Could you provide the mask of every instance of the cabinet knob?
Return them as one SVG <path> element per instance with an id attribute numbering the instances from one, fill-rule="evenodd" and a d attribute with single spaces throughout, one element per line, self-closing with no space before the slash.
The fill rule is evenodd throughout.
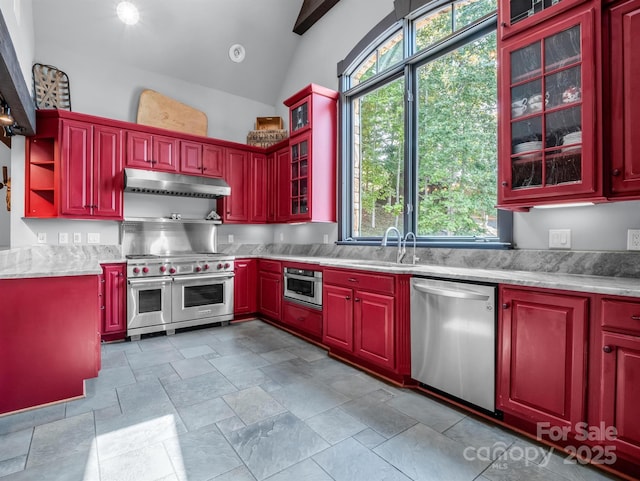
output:
<path id="1" fill-rule="evenodd" d="M 101 310 L 105 310 L 105 306 L 103 305 L 101 306 L 100 307 Z"/>
<path id="2" fill-rule="evenodd" d="M 360 299 L 358 298 L 354 298 L 354 302 L 360 302 Z"/>
<path id="3" fill-rule="evenodd" d="M 501 27 L 506 28 L 508 26 L 506 22 L 502 21 L 504 22 L 501 22 Z"/>
<path id="4" fill-rule="evenodd" d="M 612 175 L 615 176 L 619 176 L 621 172 L 620 171 L 619 169 L 615 169 L 612 171 Z"/>
<path id="5" fill-rule="evenodd" d="M 349 300 L 352 298 L 350 296 L 346 296 L 345 299 L 345 300 Z"/>
<path id="6" fill-rule="evenodd" d="M 506 302 L 508 303 L 503 303 L 502 306 L 503 309 L 509 309 L 510 307 L 510 303 Z"/>
<path id="7" fill-rule="evenodd" d="M 604 346 L 603 347 L 603 352 L 607 353 L 611 353 L 613 350 L 614 349 L 611 346 L 607 345 Z"/>
<path id="8" fill-rule="evenodd" d="M 355 278 L 349 278 L 348 281 L 353 283 L 357 283 L 359 281 Z"/>
<path id="9" fill-rule="evenodd" d="M 508 182 L 506 181 L 502 181 L 501 184 L 503 187 L 507 187 L 508 186 Z"/>
<path id="10" fill-rule="evenodd" d="M 632 315 L 631 318 L 633 320 L 640 321 L 640 315 Z"/>

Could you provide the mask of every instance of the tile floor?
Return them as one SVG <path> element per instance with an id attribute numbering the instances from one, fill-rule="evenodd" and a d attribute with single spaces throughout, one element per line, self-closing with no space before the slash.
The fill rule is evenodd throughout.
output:
<path id="1" fill-rule="evenodd" d="M 395 388 L 327 356 L 325 351 L 258 320 L 224 327 L 217 327 L 103 346 L 103 364 L 99 377 L 87 382 L 87 398 L 0 418 L 0 478 L 4 481 L 213 481 L 353 481 L 404 480 L 427 481 L 547 480 L 592 481 L 613 479 L 591 468 L 563 463 L 564 458 L 524 439 L 412 391 Z"/>

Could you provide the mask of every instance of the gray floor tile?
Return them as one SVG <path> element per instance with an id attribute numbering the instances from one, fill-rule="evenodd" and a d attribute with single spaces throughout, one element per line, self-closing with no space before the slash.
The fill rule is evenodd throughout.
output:
<path id="1" fill-rule="evenodd" d="M 235 416 L 234 411 L 220 398 L 216 398 L 196 404 L 179 408 L 178 411 L 185 425 L 189 431 L 196 430 L 204 426 L 210 425 L 231 417 Z"/>
<path id="2" fill-rule="evenodd" d="M 165 446 L 180 481 L 206 481 L 216 476 L 227 472 L 242 465 L 242 462 L 228 442 L 215 426 L 208 426 L 196 431 L 190 432 L 164 442 Z"/>
<path id="3" fill-rule="evenodd" d="M 370 481 L 374 480 L 395 481 L 411 481 L 404 474 L 353 439 L 348 439 L 312 457 L 335 481 Z"/>
<path id="4" fill-rule="evenodd" d="M 383 436 L 390 438 L 416 424 L 416 420 L 406 415 L 383 402 L 376 402 L 374 397 L 368 398 L 366 396 L 346 403 L 341 406 L 343 410 L 364 424 L 373 429 Z"/>
<path id="5" fill-rule="evenodd" d="M 180 350 L 195 348 L 199 348 L 207 346 L 209 341 L 213 339 L 211 333 L 215 329 L 201 329 L 192 331 L 183 332 L 178 335 L 166 336 L 171 345 Z"/>
<path id="6" fill-rule="evenodd" d="M 291 347 L 287 349 L 297 357 L 303 359 L 308 362 L 312 362 L 317 361 L 323 359 L 327 357 L 327 352 L 326 350 L 310 344 L 302 347 Z"/>
<path id="7" fill-rule="evenodd" d="M 321 384 L 309 382 L 301 382 L 286 386 L 271 393 L 272 396 L 295 415 L 301 419 L 305 419 L 335 407 L 349 401 L 349 398 Z"/>
<path id="8" fill-rule="evenodd" d="M 396 409 L 430 427 L 437 431 L 442 432 L 451 427 L 465 417 L 465 415 L 440 402 L 431 399 L 421 394 L 413 392 L 400 393 L 386 403 Z"/>
<path id="9" fill-rule="evenodd" d="M 182 407 L 199 403 L 219 397 L 237 390 L 223 375 L 218 372 L 212 372 L 194 377 L 165 384 L 165 388 L 169 396 L 176 407 Z"/>
<path id="10" fill-rule="evenodd" d="M 108 369 L 104 368 L 100 370 L 98 377 L 90 379 L 86 381 L 87 393 L 95 393 L 104 390 L 109 390 L 121 386 L 135 383 L 136 380 L 131 369 L 128 364 L 126 366 L 116 367 Z"/>
<path id="11" fill-rule="evenodd" d="M 324 356 L 323 358 L 312 362 L 307 362 L 303 360 L 293 360 L 294 363 L 308 376 L 316 380 L 326 382 L 332 381 L 339 377 L 351 374 L 355 374 L 361 372 L 356 369 L 348 365 L 334 359 Z"/>
<path id="12" fill-rule="evenodd" d="M 246 370 L 253 370 L 270 364 L 270 362 L 265 358 L 254 353 L 250 353 L 246 354 L 230 355 L 209 360 L 210 363 L 223 374 L 231 374 Z"/>
<path id="13" fill-rule="evenodd" d="M 333 481 L 333 478 L 326 473 L 320 466 L 311 459 L 307 459 L 276 474 L 268 478 L 268 481 Z"/>
<path id="14" fill-rule="evenodd" d="M 490 425 L 486 423 L 471 417 L 466 417 L 445 431 L 444 435 L 465 446 L 469 446 L 478 449 L 491 453 L 491 459 L 494 460 L 507 450 L 516 440 L 514 436 L 498 427 Z"/>
<path id="15" fill-rule="evenodd" d="M 296 355 L 292 353 L 289 349 L 285 348 L 267 352 L 259 354 L 264 358 L 271 363 L 277 363 L 293 359 L 297 357 Z"/>
<path id="16" fill-rule="evenodd" d="M 374 391 L 380 388 L 380 383 L 374 381 L 373 378 L 367 377 L 362 377 L 355 373 L 336 378 L 335 380 L 329 382 L 329 386 L 333 389 L 352 399 L 358 398 Z"/>
<path id="17" fill-rule="evenodd" d="M 247 337 L 243 342 L 243 345 L 255 353 L 260 354 L 283 348 L 290 347 L 291 345 L 290 339 L 277 334 L 266 333 L 265 335 Z"/>
<path id="18" fill-rule="evenodd" d="M 601 470 L 578 463 L 566 453 L 559 451 L 554 451 L 551 455 L 545 458 L 540 464 L 547 469 L 566 478 L 571 481 L 599 481 L 616 480 L 621 479 L 615 476 L 610 475 Z M 593 452 L 595 457 L 600 452 Z"/>
<path id="19" fill-rule="evenodd" d="M 142 411 L 147 413 L 160 414 L 174 411 L 174 407 L 165 390 L 158 380 L 152 380 L 124 386 L 117 388 L 118 399 L 123 413 L 130 413 Z"/>
<path id="20" fill-rule="evenodd" d="M 249 354 L 253 353 L 250 349 L 244 346 L 242 342 L 243 338 L 236 338 L 224 339 L 217 336 L 214 338 L 209 339 L 207 343 L 214 351 L 222 356 Z"/>
<path id="21" fill-rule="evenodd" d="M 93 452 L 77 454 L 58 459 L 51 463 L 40 465 L 14 473 L 2 478 L 2 481 L 101 481 L 98 466 L 98 460 L 95 451 L 91 451 Z"/>
<path id="22" fill-rule="evenodd" d="M 155 337 L 148 337 L 138 341 L 138 345 L 141 351 L 146 352 L 171 349 L 173 348 L 170 339 L 171 336 L 167 336 L 161 334 Z"/>
<path id="23" fill-rule="evenodd" d="M 311 376 L 298 366 L 295 359 L 287 361 L 262 367 L 260 370 L 266 374 L 270 378 L 280 385 L 285 386 L 306 381 L 307 380 L 311 379 Z"/>
<path id="24" fill-rule="evenodd" d="M 240 429 L 246 427 L 245 423 L 238 417 L 234 415 L 233 417 L 227 418 L 223 420 L 216 423 L 216 425 L 221 432 L 226 436 L 231 433 Z"/>
<path id="25" fill-rule="evenodd" d="M 83 414 L 35 427 L 27 462 L 27 468 L 38 465 L 57 462 L 60 458 L 76 454 L 88 454 L 94 445 L 95 439 L 95 429 L 93 412 Z"/>
<path id="26" fill-rule="evenodd" d="M 140 352 L 139 342 L 121 341 L 123 342 L 115 342 L 103 343 L 101 346 L 101 350 L 103 354 L 110 354 L 116 352 L 123 352 L 136 351 Z"/>
<path id="27" fill-rule="evenodd" d="M 182 380 L 184 379 L 215 371 L 217 371 L 210 362 L 200 357 L 197 357 L 174 361 L 171 364 Z"/>
<path id="28" fill-rule="evenodd" d="M 370 449 L 373 449 L 387 440 L 388 439 L 384 437 L 371 428 L 368 428 L 356 434 L 352 437 L 359 442 L 364 446 Z"/>
<path id="29" fill-rule="evenodd" d="M 167 381 L 168 382 L 174 381 L 179 379 L 179 376 L 171 364 L 168 362 L 134 370 L 133 372 L 137 382 L 141 382 L 155 380 Z"/>
<path id="30" fill-rule="evenodd" d="M 487 469 L 481 474 L 490 481 L 510 481 L 514 480 L 523 481 L 568 481 L 568 479 L 533 462 L 527 461 L 517 461 L 507 458 L 497 460 Z"/>
<path id="31" fill-rule="evenodd" d="M 8 476 L 8 475 L 19 472 L 25 469 L 26 462 L 27 458 L 26 454 L 16 457 L 10 458 L 0 461 L 0 477 Z"/>
<path id="32" fill-rule="evenodd" d="M 22 455 L 26 455 L 29 451 L 33 433 L 33 428 L 18 431 L 1 435 L 0 436 L 0 461 L 8 460 Z"/>
<path id="33" fill-rule="evenodd" d="M 187 359 L 201 356 L 214 353 L 215 352 L 210 346 L 206 345 L 196 346 L 183 348 L 179 348 L 180 353 Z"/>
<path id="34" fill-rule="evenodd" d="M 63 402 L 55 405 L 30 410 L 0 417 L 0 434 L 4 434 L 34 427 L 39 425 L 48 423 L 65 418 L 65 406 Z"/>
<path id="35" fill-rule="evenodd" d="M 285 413 L 251 425 L 228 434 L 229 441 L 256 478 L 260 481 L 325 449 L 329 446 L 325 441 L 305 424 L 290 413 Z"/>
<path id="36" fill-rule="evenodd" d="M 263 372 L 259 369 L 253 369 L 251 370 L 244 370 L 237 372 L 226 372 L 225 376 L 236 388 L 241 389 L 268 384 L 272 384 L 276 387 L 280 387 L 280 385 L 275 383 Z"/>
<path id="37" fill-rule="evenodd" d="M 104 351 L 103 349 L 101 359 L 101 369 L 110 369 L 120 367 L 128 367 L 128 361 L 124 352 L 125 351 Z"/>
<path id="38" fill-rule="evenodd" d="M 149 350 L 145 350 L 144 347 L 142 352 L 128 352 L 126 353 L 129 364 L 133 370 L 140 369 L 156 365 L 183 359 L 183 357 L 178 350 L 169 345 L 162 348 Z"/>
<path id="39" fill-rule="evenodd" d="M 437 431 L 421 424 L 419 424 L 376 447 L 373 451 L 395 466 L 412 479 L 423 481 L 471 481 L 485 470 L 492 462 L 481 461 L 470 456 L 465 458 L 465 446 L 458 443 L 448 438 Z"/>
<path id="40" fill-rule="evenodd" d="M 228 472 L 219 476 L 215 477 L 212 481 L 256 481 L 255 477 L 251 474 L 249 470 L 243 465 Z"/>
<path id="41" fill-rule="evenodd" d="M 177 412 L 164 414 L 154 414 L 143 411 L 137 411 L 132 413 L 127 413 L 107 419 L 96 420 L 97 447 L 101 461 L 154 445 L 175 437 L 187 431 Z"/>
<path id="42" fill-rule="evenodd" d="M 88 412 L 116 406 L 119 408 L 119 403 L 115 387 L 107 390 L 102 389 L 96 392 L 92 393 L 87 392 L 87 397 L 71 401 L 66 403 L 66 410 L 65 417 L 71 417 Z"/>
<path id="43" fill-rule="evenodd" d="M 236 392 L 223 396 L 224 401 L 228 404 L 242 421 L 248 425 L 266 419 L 287 410 L 271 396 L 259 387 L 253 387 L 245 390 Z"/>
<path id="44" fill-rule="evenodd" d="M 368 428 L 338 407 L 308 418 L 305 422 L 309 426 L 327 441 L 331 444 L 335 444 Z"/>
<path id="45" fill-rule="evenodd" d="M 147 446 L 100 462 L 100 469 L 101 481 L 156 481 L 164 477 L 171 476 L 174 472 L 173 467 L 165 449 L 162 444 L 156 444 L 151 446 Z"/>

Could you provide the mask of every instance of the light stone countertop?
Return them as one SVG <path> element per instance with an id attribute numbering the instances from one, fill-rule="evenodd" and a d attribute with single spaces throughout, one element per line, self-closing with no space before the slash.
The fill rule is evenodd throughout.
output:
<path id="1" fill-rule="evenodd" d="M 369 260 L 360 260 L 323 257 L 312 257 L 263 254 L 254 257 L 293 262 L 301 262 L 315 264 L 324 267 L 334 267 L 365 270 L 384 273 L 436 277 L 455 280 L 527 286 L 591 293 L 636 297 L 640 298 L 640 279 L 635 278 L 613 277 L 525 271 L 452 267 L 435 265 L 415 264 L 399 264 Z M 240 257 L 253 257 L 251 256 L 236 256 Z"/>

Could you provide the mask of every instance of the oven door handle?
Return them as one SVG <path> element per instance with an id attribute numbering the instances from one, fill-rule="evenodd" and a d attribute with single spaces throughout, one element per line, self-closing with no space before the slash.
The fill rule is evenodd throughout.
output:
<path id="1" fill-rule="evenodd" d="M 318 277 L 313 277 L 297 275 L 295 274 L 285 273 L 284 276 L 285 279 L 289 278 L 304 281 L 318 283 L 318 282 L 322 282 L 322 278 Z"/>
<path id="2" fill-rule="evenodd" d="M 128 279 L 127 281 L 129 285 L 136 286 L 147 284 L 152 285 L 168 283 L 172 283 L 172 278 L 168 277 L 166 278 L 162 278 L 152 279 L 153 278 L 137 279 Z"/>
<path id="3" fill-rule="evenodd" d="M 233 272 L 225 275 L 203 275 L 185 276 L 173 277 L 174 282 L 188 282 L 196 280 L 201 281 L 221 280 L 225 280 L 232 279 L 234 276 Z"/>

